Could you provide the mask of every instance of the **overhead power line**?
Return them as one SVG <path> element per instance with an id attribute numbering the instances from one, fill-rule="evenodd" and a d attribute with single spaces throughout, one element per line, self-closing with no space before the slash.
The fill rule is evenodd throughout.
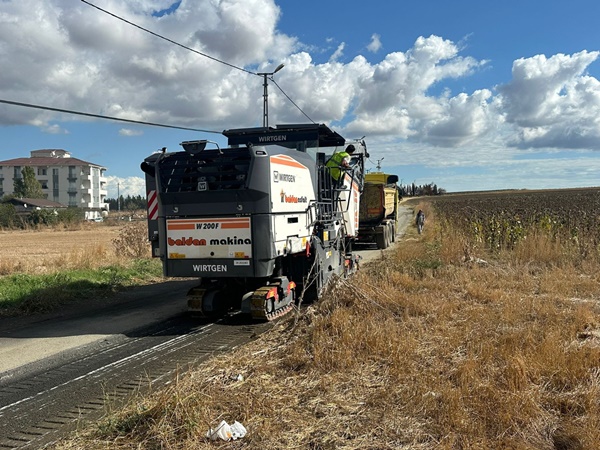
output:
<path id="1" fill-rule="evenodd" d="M 143 125 L 185 130 L 210 133 L 222 134 L 222 131 L 208 130 L 190 127 L 185 127 L 144 121 L 140 121 L 78 111 L 58 108 L 0 99 L 0 103 L 43 110 L 90 117 L 129 123 Z M 242 68 L 221 60 L 179 43 L 138 25 L 93 4 L 86 0 L 80 0 L 84 3 L 117 19 L 159 38 L 185 49 L 220 63 L 252 75 L 260 76 L 263 75 Z M 315 123 L 283 90 L 275 81 L 272 77 L 268 78 L 273 82 L 284 96 L 309 120 L 313 123 Z"/>
<path id="2" fill-rule="evenodd" d="M 275 81 L 272 76 L 270 79 L 276 86 L 280 91 L 296 108 L 310 121 L 314 124 L 315 122 L 298 106 L 283 90 Z"/>
<path id="3" fill-rule="evenodd" d="M 112 13 L 93 4 L 86 0 L 80 0 L 84 3 L 115 18 L 159 38 L 185 49 L 220 63 L 244 72 L 254 75 L 258 75 L 257 73 L 250 71 L 206 54 L 197 50 L 184 45 L 166 37 L 145 28 L 113 13 Z"/>
<path id="4" fill-rule="evenodd" d="M 147 29 L 124 18 L 102 8 L 101 8 L 86 0 L 80 0 L 84 3 L 92 7 L 113 17 L 152 35 L 173 44 L 190 51 L 230 67 L 247 73 L 253 75 L 262 76 L 263 74 L 250 71 L 232 64 L 209 55 L 184 45 L 150 30 Z M 274 80 L 272 76 L 269 78 L 278 88 L 285 97 L 306 117 L 313 123 L 315 123 L 282 89 Z"/>
<path id="5" fill-rule="evenodd" d="M 0 103 L 50 111 L 84 116 L 104 119 L 129 123 L 159 127 L 186 130 L 209 133 L 223 134 L 221 131 L 208 130 L 189 127 L 184 127 L 172 125 L 127 119 L 83 112 L 37 105 L 0 99 Z"/>

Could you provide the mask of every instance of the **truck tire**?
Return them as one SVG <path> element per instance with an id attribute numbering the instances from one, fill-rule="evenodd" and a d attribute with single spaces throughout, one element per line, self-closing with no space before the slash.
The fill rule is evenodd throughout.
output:
<path id="1" fill-rule="evenodd" d="M 396 230 L 395 223 L 392 222 L 390 225 L 391 225 L 390 230 L 391 228 L 391 241 L 392 243 L 395 242 L 396 238 Z"/>
<path id="2" fill-rule="evenodd" d="M 385 249 L 389 247 L 390 241 L 389 228 L 386 224 L 383 229 L 384 244 L 383 249 Z"/>
<path id="3" fill-rule="evenodd" d="M 392 231 L 391 224 L 387 222 L 385 230 L 386 232 L 386 248 L 390 246 L 392 242 Z"/>
<path id="4" fill-rule="evenodd" d="M 378 249 L 383 249 L 387 248 L 387 227 L 381 227 L 381 234 L 376 234 L 375 239 L 377 246 Z"/>

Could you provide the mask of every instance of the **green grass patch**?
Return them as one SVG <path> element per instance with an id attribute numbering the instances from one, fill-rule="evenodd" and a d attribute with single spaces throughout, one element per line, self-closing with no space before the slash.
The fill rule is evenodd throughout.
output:
<path id="1" fill-rule="evenodd" d="M 25 274 L 17 274 L 0 277 L 0 316 L 8 316 L 49 312 L 67 303 L 100 297 L 108 297 L 126 288 L 138 285 L 142 285 L 162 277 L 162 270 L 160 261 L 151 259 L 135 259 L 125 266 L 114 265 L 91 269 L 83 269 L 63 271 L 52 274 L 37 275 Z"/>

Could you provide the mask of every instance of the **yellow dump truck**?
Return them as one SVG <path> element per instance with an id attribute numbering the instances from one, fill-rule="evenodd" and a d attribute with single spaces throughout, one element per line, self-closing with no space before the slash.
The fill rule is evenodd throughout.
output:
<path id="1" fill-rule="evenodd" d="M 378 172 L 365 174 L 364 190 L 361 199 L 359 213 L 359 229 L 356 243 L 375 243 L 379 249 L 385 249 L 394 241 L 397 228 L 398 214 L 398 208 L 400 200 L 399 190 L 397 184 L 399 176 Z"/>

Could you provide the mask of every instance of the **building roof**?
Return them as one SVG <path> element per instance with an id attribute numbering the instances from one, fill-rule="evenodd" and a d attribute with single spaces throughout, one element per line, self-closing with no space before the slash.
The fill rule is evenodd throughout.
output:
<path id="1" fill-rule="evenodd" d="M 79 159 L 71 157 L 41 157 L 25 157 L 12 159 L 8 160 L 0 161 L 0 166 L 73 166 L 83 165 L 100 167 L 106 169 L 104 166 Z"/>
<path id="2" fill-rule="evenodd" d="M 66 206 L 60 203 L 52 201 L 45 199 L 23 198 L 11 198 L 6 202 L 16 205 L 20 205 L 24 206 L 25 205 L 33 207 L 48 208 L 66 208 Z"/>

